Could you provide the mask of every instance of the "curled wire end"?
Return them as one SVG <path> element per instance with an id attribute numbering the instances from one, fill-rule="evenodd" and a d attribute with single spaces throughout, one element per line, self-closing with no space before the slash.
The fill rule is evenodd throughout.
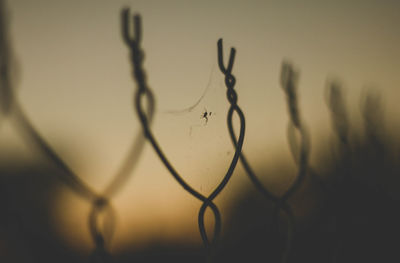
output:
<path id="1" fill-rule="evenodd" d="M 129 23 L 130 9 L 128 8 L 123 8 L 121 12 L 121 22 L 122 36 L 124 41 L 128 46 L 132 44 L 132 40 L 129 31 Z"/>
<path id="2" fill-rule="evenodd" d="M 382 97 L 380 93 L 375 89 L 369 88 L 364 91 L 364 95 L 361 101 L 361 107 L 362 115 L 366 131 L 368 135 L 372 141 L 376 141 L 380 137 L 381 131 L 379 130 L 383 130 L 384 124 L 384 120 Z"/>
<path id="3" fill-rule="evenodd" d="M 282 64 L 281 73 L 281 84 L 283 89 L 289 94 L 295 94 L 295 89 L 298 76 L 298 74 L 294 69 L 293 65 L 289 62 L 285 60 Z"/>
<path id="4" fill-rule="evenodd" d="M 114 232 L 115 228 L 115 216 L 114 211 L 108 199 L 104 197 L 98 197 L 92 204 L 92 208 L 88 219 L 89 229 L 94 242 L 97 248 L 105 249 L 105 243 L 110 240 Z M 103 213 L 106 217 L 100 225 L 101 220 L 100 219 Z"/>
<path id="5" fill-rule="evenodd" d="M 282 88 L 286 94 L 288 102 L 289 114 L 292 121 L 294 125 L 298 128 L 300 127 L 300 116 L 298 107 L 297 96 L 297 90 L 296 92 L 297 84 L 298 74 L 294 69 L 291 63 L 287 62 L 283 62 L 281 72 L 281 82 Z"/>
<path id="6" fill-rule="evenodd" d="M 141 42 L 142 33 L 141 20 L 141 16 L 139 14 L 135 14 L 133 18 L 134 28 L 134 38 L 137 44 Z"/>
<path id="7" fill-rule="evenodd" d="M 130 32 L 130 9 L 128 8 L 123 8 L 121 12 L 122 37 L 123 37 L 125 43 L 130 46 L 131 45 L 140 43 L 141 39 L 142 32 L 141 31 L 141 18 L 139 14 L 135 14 L 133 17 L 133 32 Z"/>
<path id="8" fill-rule="evenodd" d="M 231 48 L 230 53 L 229 60 L 227 68 L 225 68 L 223 58 L 223 42 L 222 38 L 220 38 L 217 43 L 218 49 L 218 64 L 220 69 L 222 73 L 226 74 L 230 74 L 232 71 L 234 60 L 236 52 L 235 48 Z"/>
<path id="9" fill-rule="evenodd" d="M 340 114 L 345 110 L 344 107 L 344 97 L 342 85 L 339 80 L 332 80 L 328 82 L 328 83 L 325 96 L 326 102 L 329 108 L 333 114 Z"/>
<path id="10" fill-rule="evenodd" d="M 347 112 L 344 97 L 342 86 L 339 81 L 335 80 L 335 81 L 330 82 L 327 90 L 327 104 L 331 112 L 333 128 L 335 129 L 338 136 L 343 143 L 347 143 L 347 136 L 349 128 Z"/>
<path id="11" fill-rule="evenodd" d="M 338 111 L 342 101 L 342 96 L 341 85 L 336 81 L 330 83 L 329 94 L 329 105 L 334 112 L 336 112 Z"/>

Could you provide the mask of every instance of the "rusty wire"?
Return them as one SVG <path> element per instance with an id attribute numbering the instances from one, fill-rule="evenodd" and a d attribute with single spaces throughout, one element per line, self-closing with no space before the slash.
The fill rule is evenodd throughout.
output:
<path id="1" fill-rule="evenodd" d="M 218 40 L 218 60 L 221 70 L 225 75 L 225 82 L 228 89 L 226 94 L 231 105 L 228 111 L 228 123 L 231 122 L 234 111 L 239 115 L 241 126 L 241 130 L 237 147 L 233 158 L 226 174 L 220 183 L 209 196 L 205 196 L 193 188 L 181 177 L 167 158 L 156 140 L 148 124 L 148 118 L 142 108 L 142 99 L 145 97 L 149 103 L 154 103 L 154 97 L 150 89 L 147 84 L 145 72 L 143 66 L 144 53 L 141 47 L 141 19 L 139 15 L 133 15 L 133 22 L 134 28 L 132 34 L 130 27 L 130 13 L 129 9 L 123 9 L 121 14 L 123 38 L 130 51 L 130 58 L 133 69 L 133 76 L 137 86 L 136 92 L 134 100 L 137 113 L 143 129 L 145 136 L 150 143 L 162 162 L 174 178 L 181 186 L 183 189 L 202 202 L 199 212 L 198 218 L 199 228 L 202 240 L 209 253 L 208 260 L 210 260 L 211 248 L 215 246 L 219 238 L 221 230 L 221 216 L 218 208 L 213 201 L 227 184 L 232 175 L 239 158 L 241 149 L 243 144 L 245 127 L 244 120 L 244 116 L 237 104 L 237 95 L 234 89 L 235 79 L 231 73 L 234 60 L 235 50 L 231 48 L 231 54 L 229 60 L 228 67 L 224 68 L 222 56 L 222 40 Z M 206 231 L 204 223 L 204 214 L 207 208 L 210 208 L 214 215 L 214 230 L 211 240 Z"/>

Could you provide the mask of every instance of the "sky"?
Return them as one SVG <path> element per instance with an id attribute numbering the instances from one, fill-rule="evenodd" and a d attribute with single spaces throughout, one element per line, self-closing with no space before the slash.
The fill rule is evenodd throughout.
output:
<path id="1" fill-rule="evenodd" d="M 330 132 L 330 120 L 324 97 L 328 79 L 338 79 L 343 84 L 354 123 L 360 123 L 360 96 L 366 88 L 373 88 L 382 95 L 388 125 L 400 129 L 398 98 L 400 94 L 400 29 L 400 2 L 395 0 L 377 1 L 316 1 L 219 1 L 215 0 L 193 1 L 69 0 L 13 0 L 8 2 L 10 33 L 14 56 L 16 76 L 15 87 L 22 106 L 35 126 L 67 164 L 90 185 L 99 190 L 103 189 L 115 172 L 140 128 L 133 105 L 135 84 L 132 80 L 128 49 L 121 40 L 119 13 L 124 6 L 141 15 L 143 24 L 143 45 L 148 82 L 155 95 L 157 108 L 152 128 L 160 144 L 173 164 L 194 187 L 205 194 L 211 192 L 224 173 L 233 153 L 226 125 L 226 115 L 229 105 L 226 99 L 223 78 L 217 67 L 217 40 L 223 37 L 226 58 L 230 47 L 235 47 L 237 52 L 233 72 L 237 80 L 235 88 L 238 94 L 238 103 L 246 117 L 246 135 L 244 150 L 253 163 L 273 163 L 280 157 L 292 163 L 286 140 L 286 130 L 288 118 L 284 95 L 279 85 L 279 77 L 282 61 L 291 61 L 300 72 L 299 88 L 301 113 L 311 132 L 313 145 L 322 144 L 321 138 Z M 147 144 L 132 177 L 112 201 L 118 216 L 118 224 L 113 243 L 116 249 L 123 247 L 126 242 L 144 242 L 154 235 L 164 238 L 180 238 L 191 232 L 196 243 L 201 241 L 197 231 L 197 212 L 201 204 L 182 190 L 168 173 Z M 62 225 L 62 229 L 78 229 L 61 233 L 72 246 L 81 247 L 90 246 L 85 217 L 89 210 L 89 203 L 67 189 L 60 195 L 63 211 L 55 211 L 54 221 Z M 28 151 L 10 126 L 3 129 L 1 142 L 17 155 Z M 215 202 L 223 208 L 235 195 L 235 189 L 248 184 L 247 179 L 234 176 L 231 183 Z M 213 112 L 207 122 L 201 117 L 204 111 Z M 201 98 L 200 102 L 192 111 L 187 110 Z M 35 152 L 21 154 L 29 158 Z"/>

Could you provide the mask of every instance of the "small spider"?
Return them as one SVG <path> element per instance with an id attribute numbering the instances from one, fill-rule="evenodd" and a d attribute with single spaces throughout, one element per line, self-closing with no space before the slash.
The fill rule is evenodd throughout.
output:
<path id="1" fill-rule="evenodd" d="M 204 113 L 201 115 L 201 119 L 202 118 L 206 120 L 206 125 L 208 122 L 208 116 L 209 118 L 212 114 L 211 110 L 209 113 L 206 109 L 205 109 Z"/>

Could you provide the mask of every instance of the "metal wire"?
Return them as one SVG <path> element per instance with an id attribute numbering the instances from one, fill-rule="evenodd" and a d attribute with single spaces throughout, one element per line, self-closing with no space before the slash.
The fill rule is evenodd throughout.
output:
<path id="1" fill-rule="evenodd" d="M 142 108 L 142 99 L 144 96 L 147 100 L 147 104 L 154 104 L 154 97 L 151 90 L 147 86 L 145 74 L 142 64 L 144 58 L 144 54 L 140 47 L 141 31 L 141 20 L 139 15 L 135 15 L 133 18 L 134 30 L 134 37 L 131 37 L 129 28 L 130 20 L 130 14 L 129 9 L 123 9 L 121 15 L 122 35 L 126 45 L 127 45 L 130 50 L 130 56 L 133 69 L 133 75 L 137 85 L 136 93 L 134 99 L 134 104 L 146 138 L 150 143 L 163 163 L 178 183 L 189 193 L 201 201 L 205 202 L 207 198 L 187 184 L 185 180 L 179 175 L 170 163 L 159 146 L 152 133 L 148 123 L 148 117 Z M 213 212 L 215 219 L 214 236 L 218 236 L 220 227 L 220 213 L 216 205 L 212 201 L 209 205 Z M 208 239 L 202 241 L 204 241 L 206 245 L 209 245 Z"/>
<path id="2" fill-rule="evenodd" d="M 129 9 L 124 9 L 121 14 L 122 24 L 122 32 L 123 38 L 130 51 L 131 63 L 133 67 L 133 75 L 137 85 L 137 88 L 134 100 L 136 111 L 141 122 L 145 136 L 150 143 L 162 162 L 174 178 L 181 186 L 182 188 L 203 203 L 199 211 L 198 220 L 200 233 L 205 247 L 209 248 L 217 243 L 221 230 L 221 216 L 219 210 L 213 201 L 227 184 L 232 175 L 239 158 L 244 138 L 244 133 L 245 129 L 244 122 L 244 116 L 237 104 L 237 95 L 233 88 L 235 83 L 235 79 L 231 72 L 233 65 L 235 52 L 232 48 L 227 69 L 223 66 L 222 55 L 222 39 L 218 43 L 218 54 L 220 69 L 225 75 L 225 82 L 228 89 L 227 92 L 228 101 L 232 104 L 228 112 L 228 122 L 231 121 L 234 111 L 239 115 L 241 126 L 241 131 L 235 153 L 227 172 L 220 183 L 211 194 L 207 197 L 203 195 L 188 184 L 178 173 L 169 161 L 161 149 L 152 133 L 148 123 L 148 118 L 142 108 L 142 100 L 145 96 L 149 103 L 154 103 L 154 98 L 151 91 L 148 86 L 146 80 L 146 76 L 143 67 L 144 52 L 141 47 L 141 20 L 139 14 L 133 17 L 134 28 L 132 37 L 129 25 Z M 205 229 L 204 220 L 204 213 L 209 206 L 214 215 L 215 220 L 212 238 L 210 239 Z"/>
<path id="3" fill-rule="evenodd" d="M 96 247 L 92 254 L 91 258 L 93 262 L 106 263 L 111 262 L 111 257 L 107 250 L 106 245 L 110 240 L 115 230 L 115 222 L 116 224 L 115 212 L 110 203 L 106 198 L 100 198 L 92 203 L 92 209 L 89 215 L 89 227 L 91 235 Z M 107 218 L 104 220 L 103 225 L 100 225 L 100 217 L 103 213 Z"/>
<path id="4" fill-rule="evenodd" d="M 319 180 L 319 178 L 309 165 L 310 141 L 308 132 L 299 112 L 297 93 L 297 74 L 290 63 L 282 64 L 281 84 L 286 96 L 290 120 L 288 126 L 287 133 L 290 150 L 293 158 L 298 168 L 297 176 L 286 192 L 278 196 L 269 191 L 255 174 L 242 151 L 245 133 L 245 118 L 241 108 L 237 105 L 238 96 L 234 88 L 236 83 L 235 77 L 232 73 L 236 50 L 231 47 L 227 67 L 224 63 L 222 38 L 217 41 L 218 65 L 225 78 L 226 92 L 227 99 L 230 104 L 227 114 L 227 126 L 235 151 L 226 173 L 219 184 L 207 197 L 189 185 L 175 169 L 163 152 L 152 132 L 150 125 L 152 121 L 155 109 L 155 98 L 147 83 L 146 73 L 143 67 L 144 52 L 141 46 L 142 34 L 141 19 L 139 15 L 133 16 L 133 30 L 130 25 L 131 19 L 129 9 L 123 9 L 121 13 L 121 23 L 122 37 L 130 52 L 130 60 L 132 67 L 132 74 L 137 86 L 133 101 L 134 106 L 142 128 L 142 133 L 138 134 L 116 174 L 102 192 L 98 193 L 82 180 L 57 154 L 34 126 L 20 104 L 12 84 L 10 73 L 10 62 L 11 52 L 7 37 L 4 16 L 0 16 L 0 104 L 1 114 L 9 119 L 25 141 L 33 146 L 54 165 L 61 171 L 60 176 L 75 192 L 91 203 L 91 208 L 88 218 L 88 225 L 95 247 L 91 258 L 92 262 L 111 262 L 111 257 L 107 247 L 115 230 L 116 221 L 115 212 L 111 203 L 112 199 L 126 183 L 138 161 L 147 139 L 150 143 L 163 164 L 182 188 L 202 203 L 198 213 L 198 223 L 200 235 L 208 253 L 207 260 L 211 261 L 220 237 L 222 224 L 220 211 L 214 202 L 215 198 L 221 193 L 231 178 L 239 159 L 256 189 L 268 200 L 274 203 L 274 210 L 275 220 L 282 211 L 287 219 L 287 237 L 281 261 L 285 263 L 289 261 L 295 233 L 295 217 L 292 209 L 288 202 L 304 181 L 305 175 L 310 174 L 312 178 Z M 333 125 L 342 144 L 347 145 L 348 141 L 348 123 L 344 105 L 341 100 L 340 89 L 332 84 L 329 105 L 332 115 Z M 214 216 L 214 228 L 211 236 L 206 231 L 204 219 L 207 208 L 210 208 Z M 233 114 L 237 114 L 240 123 L 239 136 L 236 137 L 233 125 Z M 371 110 L 371 101 L 367 101 L 367 110 Z M 365 120 L 372 126 L 374 120 Z M 0 0 L 1 10 L 3 10 L 3 1 Z M 146 100 L 146 108 L 143 107 L 144 100 Z M 322 180 L 321 187 L 325 187 Z"/>
<path id="5" fill-rule="evenodd" d="M 341 84 L 337 80 L 329 83 L 327 90 L 327 94 L 326 99 L 328 108 L 330 111 L 332 123 L 332 127 L 339 141 L 339 152 L 338 154 L 343 164 L 339 169 L 338 175 L 336 179 L 338 181 L 336 186 L 340 189 L 347 184 L 351 185 L 352 175 L 350 171 L 352 160 L 351 147 L 349 141 L 349 132 L 350 128 L 349 126 L 348 115 Z M 340 221 L 340 214 L 334 200 L 339 199 L 339 197 L 342 193 L 337 191 L 334 187 L 325 187 L 326 204 L 327 210 L 331 215 L 332 224 L 334 228 L 338 228 Z M 341 231 L 335 231 L 333 234 L 333 239 L 335 246 L 333 247 L 332 262 L 337 262 L 338 255 L 343 241 L 338 233 Z"/>
<path id="6" fill-rule="evenodd" d="M 0 19 L 0 104 L 1 114 L 9 119 L 11 123 L 25 141 L 37 150 L 54 165 L 61 173 L 56 173 L 74 191 L 92 204 L 92 209 L 89 215 L 88 220 L 89 229 L 96 246 L 92 260 L 98 260 L 95 262 L 109 262 L 107 254 L 105 241 L 110 239 L 114 231 L 115 225 L 115 215 L 110 202 L 110 198 L 114 196 L 119 191 L 129 178 L 138 161 L 144 146 L 145 141 L 142 133 L 137 135 L 121 165 L 116 174 L 102 192 L 98 193 L 82 180 L 62 159 L 52 148 L 49 144 L 34 126 L 19 103 L 18 97 L 14 93 L 14 88 L 11 81 L 11 72 L 10 67 L 11 53 L 10 46 L 8 42 L 4 10 L 4 3 L 0 0 L 0 7 L 2 14 Z M 153 103 L 149 103 L 146 110 L 149 122 L 151 122 L 154 111 Z M 101 226 L 99 224 L 100 216 L 104 216 L 111 219 Z"/>
<path id="7" fill-rule="evenodd" d="M 119 170 L 102 193 L 97 193 L 89 186 L 80 179 L 65 163 L 55 152 L 37 131 L 30 122 L 17 102 L 14 102 L 12 118 L 14 125 L 28 144 L 32 144 L 58 168 L 62 173 L 57 173 L 61 178 L 73 190 L 92 203 L 92 212 L 88 219 L 89 228 L 92 228 L 93 222 L 98 220 L 99 213 L 93 211 L 99 210 L 98 202 L 101 200 L 110 198 L 116 194 L 126 182 L 129 178 L 142 152 L 144 145 L 143 135 L 139 134 L 133 143 L 128 154 L 122 163 Z M 96 258 L 100 257 L 108 257 L 103 243 L 98 241 L 100 236 L 102 236 L 103 231 L 91 232 L 91 234 L 96 246 Z M 152 119 L 153 110 L 151 105 L 149 105 L 148 110 L 149 118 Z M 111 209 L 106 209 L 107 213 L 110 213 Z M 109 262 L 103 259 L 99 262 Z M 106 204 L 110 204 L 108 200 Z M 103 239 L 106 237 L 101 237 Z"/>
<path id="8" fill-rule="evenodd" d="M 7 115 L 9 112 L 12 105 L 14 94 L 12 87 L 10 72 L 10 67 L 9 67 L 11 59 L 10 56 L 11 53 L 8 36 L 6 16 L 5 13 L 5 5 L 2 0 L 0 2 L 0 62 L 0 105 L 2 114 Z"/>
<path id="9" fill-rule="evenodd" d="M 240 122 L 240 132 L 238 142 L 235 148 L 235 153 L 227 172 L 219 185 L 215 189 L 207 198 L 206 202 L 204 202 L 200 209 L 198 219 L 199 217 L 199 226 L 201 230 L 202 234 L 203 240 L 207 238 L 205 231 L 204 220 L 204 214 L 206 209 L 210 204 L 223 189 L 226 185 L 230 179 L 240 157 L 241 152 L 243 144 L 245 131 L 245 120 L 244 115 L 240 108 L 237 104 L 237 95 L 234 86 L 236 82 L 235 78 L 232 74 L 232 70 L 234 61 L 235 53 L 236 52 L 234 48 L 231 48 L 229 60 L 227 69 L 224 67 L 223 58 L 223 48 L 222 39 L 219 39 L 217 43 L 218 51 L 218 63 L 221 71 L 225 76 L 225 82 L 227 89 L 227 98 L 231 105 L 228 111 L 227 118 L 228 128 L 232 126 L 233 116 L 234 111 L 238 115 Z"/>
<path id="10" fill-rule="evenodd" d="M 306 127 L 302 122 L 298 107 L 297 92 L 296 93 L 298 75 L 294 70 L 292 64 L 284 62 L 282 65 L 281 78 L 281 84 L 287 98 L 287 102 L 290 119 L 288 127 L 288 140 L 293 159 L 298 167 L 298 171 L 295 180 L 285 193 L 281 196 L 280 201 L 285 203 L 300 187 L 301 184 L 304 180 L 308 170 L 308 160 L 310 148 L 310 143 L 308 133 Z M 283 255 L 283 263 L 288 261 L 291 249 L 291 245 L 293 241 L 293 236 L 295 232 L 295 221 L 292 213 L 287 213 L 289 218 L 288 223 L 288 241 L 286 249 Z M 297 131 L 300 136 L 300 144 L 298 141 L 296 134 Z M 291 210 L 290 205 L 286 209 Z M 277 207 L 281 209 L 281 205 Z"/>
<path id="11" fill-rule="evenodd" d="M 348 145 L 348 140 L 349 124 L 347 111 L 344 100 L 343 93 L 341 85 L 338 81 L 332 81 L 329 85 L 327 91 L 327 104 L 331 114 L 332 126 L 338 137 L 342 145 Z"/>
<path id="12" fill-rule="evenodd" d="M 290 120 L 288 128 L 288 139 L 291 152 L 294 159 L 299 168 L 297 177 L 293 183 L 282 196 L 278 196 L 269 191 L 258 178 L 247 160 L 244 153 L 241 152 L 240 160 L 249 178 L 257 190 L 263 195 L 265 199 L 274 203 L 275 204 L 274 213 L 276 221 L 280 211 L 284 212 L 287 218 L 288 222 L 286 243 L 284 251 L 282 255 L 281 262 L 288 262 L 290 253 L 292 246 L 295 229 L 295 217 L 290 206 L 287 202 L 290 197 L 297 191 L 303 181 L 308 169 L 313 178 L 319 179 L 316 172 L 311 170 L 307 165 L 310 146 L 308 134 L 304 125 L 302 124 L 298 108 L 295 80 L 296 77 L 292 65 L 283 63 L 281 81 L 282 87 L 287 95 Z M 232 123 L 228 121 L 228 126 L 231 140 L 235 147 L 237 147 L 237 140 Z M 300 137 L 301 143 L 299 144 L 295 132 L 300 132 Z"/>
<path id="13" fill-rule="evenodd" d="M 383 157 L 384 151 L 384 144 L 382 140 L 383 136 L 384 129 L 382 99 L 380 95 L 377 90 L 369 88 L 364 90 L 364 96 L 362 96 L 361 107 L 362 116 L 364 124 L 366 135 L 374 149 L 373 150 L 378 156 Z"/>

